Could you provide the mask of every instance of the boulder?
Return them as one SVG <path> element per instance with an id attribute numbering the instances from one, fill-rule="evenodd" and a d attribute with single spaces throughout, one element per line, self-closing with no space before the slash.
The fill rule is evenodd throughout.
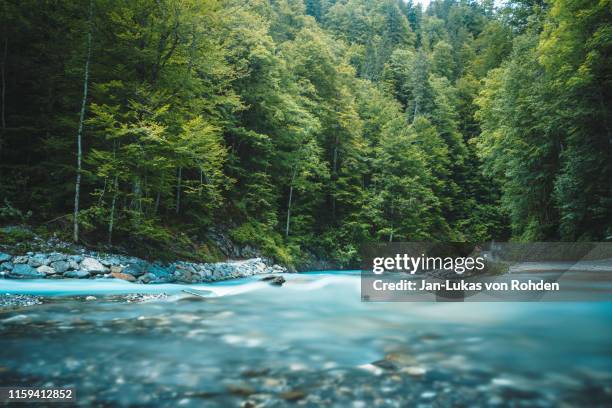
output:
<path id="1" fill-rule="evenodd" d="M 146 262 L 142 261 L 144 262 L 138 262 L 129 264 L 128 266 L 123 269 L 122 273 L 128 274 L 133 276 L 136 277 L 140 276 L 144 274 L 147 266 Z"/>
<path id="2" fill-rule="evenodd" d="M 48 256 L 48 257 L 49 262 L 51 263 L 61 261 L 65 261 L 68 259 L 67 255 L 58 253 L 53 253 Z"/>
<path id="3" fill-rule="evenodd" d="M 153 264 L 148 267 L 146 271 L 147 274 L 151 274 L 155 276 L 156 278 L 163 277 L 167 277 L 171 275 L 171 271 L 158 264 Z"/>
<path id="4" fill-rule="evenodd" d="M 114 273 L 122 273 L 122 272 L 124 268 L 122 266 L 118 265 L 114 265 L 110 267 L 110 270 L 111 274 Z"/>
<path id="5" fill-rule="evenodd" d="M 15 257 L 14 257 L 12 262 L 15 264 L 27 264 L 29 260 L 27 256 L 17 256 Z"/>
<path id="6" fill-rule="evenodd" d="M 157 277 L 154 274 L 150 273 L 145 273 L 145 274 L 139 277 L 138 280 L 138 281 L 147 284 L 145 283 L 149 283 L 152 281 L 156 280 Z"/>
<path id="7" fill-rule="evenodd" d="M 45 274 L 45 276 L 48 275 L 52 275 L 57 273 L 57 272 L 54 268 L 47 265 L 42 265 L 37 268 L 37 271 Z"/>
<path id="8" fill-rule="evenodd" d="M 83 259 L 80 266 L 81 270 L 87 271 L 91 274 L 98 274 L 107 272 L 107 268 L 100 262 L 94 258 L 88 257 Z"/>
<path id="9" fill-rule="evenodd" d="M 6 253 L 0 252 L 0 263 L 10 261 L 12 258 L 12 256 Z"/>
<path id="10" fill-rule="evenodd" d="M 77 270 L 79 271 L 68 271 L 63 274 L 64 277 L 69 278 L 73 278 L 82 279 L 90 277 L 90 275 L 89 271 L 81 270 Z"/>
<path id="11" fill-rule="evenodd" d="M 78 270 L 79 268 L 79 263 L 71 259 L 68 261 L 69 265 L 69 269 L 74 270 Z"/>
<path id="12" fill-rule="evenodd" d="M 0 271 L 7 270 L 12 270 L 14 266 L 11 262 L 5 262 L 1 264 L 0 265 Z"/>
<path id="13" fill-rule="evenodd" d="M 43 265 L 49 265 L 49 261 L 47 257 L 43 254 L 37 254 L 30 257 L 30 258 L 28 262 L 29 265 L 35 268 L 36 268 Z"/>
<path id="14" fill-rule="evenodd" d="M 24 263 L 16 264 L 13 268 L 8 274 L 9 278 L 20 279 L 30 279 L 41 278 L 45 276 L 45 274 Z"/>
<path id="15" fill-rule="evenodd" d="M 281 276 L 277 276 L 279 277 L 275 277 L 270 283 L 271 285 L 278 286 L 282 286 L 285 282 L 286 280 Z"/>
<path id="16" fill-rule="evenodd" d="M 111 272 L 111 276 L 115 278 L 125 280 L 131 282 L 135 282 L 136 280 L 137 279 L 133 276 L 129 274 L 118 272 Z"/>
<path id="17" fill-rule="evenodd" d="M 70 265 L 67 261 L 59 260 L 61 261 L 56 261 L 51 263 L 50 266 L 57 271 L 57 273 L 61 274 L 67 271 L 68 271 Z"/>

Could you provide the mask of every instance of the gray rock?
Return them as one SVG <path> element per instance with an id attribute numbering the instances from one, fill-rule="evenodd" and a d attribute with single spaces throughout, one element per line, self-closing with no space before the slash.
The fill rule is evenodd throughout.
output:
<path id="1" fill-rule="evenodd" d="M 20 263 L 15 265 L 8 275 L 10 278 L 19 279 L 30 279 L 41 278 L 45 276 L 45 274 L 24 263 Z"/>
<path id="2" fill-rule="evenodd" d="M 53 253 L 48 256 L 48 258 L 50 263 L 61 261 L 65 261 L 68 259 L 67 255 L 58 253 Z"/>
<path id="3" fill-rule="evenodd" d="M 275 286 L 282 286 L 285 282 L 285 281 L 284 277 L 280 276 L 278 277 L 277 277 L 273 280 L 270 283 Z"/>
<path id="4" fill-rule="evenodd" d="M 87 271 L 83 270 L 79 270 L 77 271 L 68 271 L 63 274 L 64 277 L 69 278 L 76 278 L 81 279 L 90 277 L 90 273 Z"/>
<path id="5" fill-rule="evenodd" d="M 10 261 L 12 258 L 12 256 L 6 253 L 0 252 L 0 263 Z"/>
<path id="6" fill-rule="evenodd" d="M 146 271 L 149 274 L 153 274 L 156 278 L 161 277 L 167 277 L 171 275 L 171 271 L 166 268 L 165 268 L 158 264 L 153 264 L 148 267 Z"/>
<path id="7" fill-rule="evenodd" d="M 5 262 L 1 264 L 0 265 L 0 271 L 4 270 L 8 270 L 9 271 L 13 269 L 14 265 L 10 262 Z"/>
<path id="8" fill-rule="evenodd" d="M 122 263 L 120 258 L 115 256 L 112 256 L 108 258 L 107 257 L 106 262 L 109 264 L 106 266 L 112 266 L 119 265 Z M 104 262 L 102 263 L 106 265 Z"/>
<path id="9" fill-rule="evenodd" d="M 70 264 L 66 261 L 60 260 L 61 261 L 56 261 L 51 263 L 50 266 L 56 270 L 59 274 L 66 272 L 69 268 Z"/>
<path id="10" fill-rule="evenodd" d="M 17 256 L 13 258 L 13 263 L 16 264 L 27 264 L 29 259 L 28 258 L 27 256 Z"/>
<path id="11" fill-rule="evenodd" d="M 114 265 L 110 267 L 110 272 L 113 273 L 122 273 L 124 268 L 121 266 L 118 265 Z"/>
<path id="12" fill-rule="evenodd" d="M 87 271 L 92 274 L 98 274 L 107 272 L 108 270 L 101 262 L 94 258 L 88 257 L 81 262 L 80 269 Z"/>
<path id="13" fill-rule="evenodd" d="M 31 266 L 36 268 L 43 265 L 49 265 L 49 261 L 47 257 L 43 254 L 37 254 L 29 258 L 28 264 Z"/>
<path id="14" fill-rule="evenodd" d="M 79 263 L 71 259 L 68 261 L 69 265 L 69 269 L 72 270 L 78 270 L 79 268 Z"/>
<path id="15" fill-rule="evenodd" d="M 46 275 L 52 275 L 57 273 L 57 271 L 52 267 L 46 265 L 42 265 L 37 268 L 37 271 L 45 274 Z"/>
<path id="16" fill-rule="evenodd" d="M 145 274 L 139 277 L 138 280 L 139 281 L 146 284 L 146 283 L 150 283 L 152 281 L 156 280 L 157 277 L 154 274 L 150 273 L 145 273 Z"/>
<path id="17" fill-rule="evenodd" d="M 143 262 L 141 263 L 132 263 L 123 269 L 122 273 L 128 274 L 136 277 L 140 276 L 144 274 L 146 269 L 147 264 Z"/>
<path id="18" fill-rule="evenodd" d="M 77 255 L 73 255 L 75 256 L 71 256 L 70 259 L 71 260 L 77 263 L 78 263 L 82 262 L 83 258 L 84 257 Z"/>

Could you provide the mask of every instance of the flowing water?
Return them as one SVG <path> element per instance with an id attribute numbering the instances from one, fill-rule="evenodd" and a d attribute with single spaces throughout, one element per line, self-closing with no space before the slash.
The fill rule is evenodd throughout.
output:
<path id="1" fill-rule="evenodd" d="M 253 278 L 213 284 L 188 285 L 207 294 L 206 299 L 182 292 L 186 285 L 136 285 L 114 280 L 92 281 L 0 281 L 0 293 L 25 293 L 43 296 L 41 305 L 0 311 L 0 386 L 74 386 L 79 406 L 88 406 L 301 406 L 369 407 L 374 406 L 609 406 L 612 402 L 612 303 L 361 303 L 358 273 L 333 272 L 286 275 L 287 283 L 279 288 Z M 126 295 L 134 292 L 149 293 L 143 296 Z"/>

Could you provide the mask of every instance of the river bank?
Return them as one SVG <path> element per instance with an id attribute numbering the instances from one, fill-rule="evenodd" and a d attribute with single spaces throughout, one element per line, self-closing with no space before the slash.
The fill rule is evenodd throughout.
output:
<path id="1" fill-rule="evenodd" d="M 144 284 L 179 283 L 191 283 L 212 282 L 255 275 L 288 272 L 285 267 L 275 264 L 264 258 L 257 258 L 211 263 L 198 263 L 183 261 L 177 261 L 169 263 L 151 262 L 135 257 L 116 254 L 104 254 L 82 249 L 79 254 L 68 254 L 57 252 L 44 253 L 40 252 L 28 252 L 22 255 L 14 255 L 4 252 L 0 252 L 0 278 L 17 279 L 119 279 L 131 282 Z"/>

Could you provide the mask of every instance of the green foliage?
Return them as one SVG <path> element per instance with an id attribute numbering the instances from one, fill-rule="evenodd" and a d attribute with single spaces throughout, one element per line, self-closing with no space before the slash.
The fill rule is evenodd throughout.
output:
<path id="1" fill-rule="evenodd" d="M 83 143 L 83 166 L 79 220 L 84 242 L 123 245 L 138 251 L 209 260 L 221 259 L 220 251 L 204 238 L 212 226 L 239 225 L 230 232 L 237 244 L 255 246 L 282 263 L 298 265 L 309 252 L 349 265 L 357 261 L 357 249 L 363 242 L 407 240 L 464 240 L 513 239 L 604 239 L 612 235 L 610 65 L 611 45 L 609 1 L 554 0 L 550 2 L 515 0 L 496 8 L 493 1 L 433 0 L 427 9 L 404 0 L 187 0 L 141 0 L 133 2 L 94 0 L 91 67 Z M 1 223 L 67 221 L 74 202 L 75 145 L 88 27 L 88 12 L 80 2 L 45 2 L 5 0 L 0 15 L 0 46 L 6 95 L 0 132 L 0 195 L 7 200 L 0 210 Z"/>
<path id="2" fill-rule="evenodd" d="M 292 245 L 287 245 L 284 243 L 281 235 L 271 230 L 266 226 L 262 224 L 254 222 L 247 222 L 230 231 L 230 238 L 236 243 L 240 245 L 250 245 L 261 249 L 263 254 L 283 264 L 290 266 L 294 266 L 299 259 L 300 251 L 298 246 Z"/>
<path id="3" fill-rule="evenodd" d="M 4 205 L 0 207 L 0 222 L 5 223 L 12 223 L 16 222 L 19 223 L 23 223 L 27 222 L 32 215 L 31 210 L 25 213 L 17 208 L 13 207 L 11 203 L 6 199 L 4 201 Z"/>

